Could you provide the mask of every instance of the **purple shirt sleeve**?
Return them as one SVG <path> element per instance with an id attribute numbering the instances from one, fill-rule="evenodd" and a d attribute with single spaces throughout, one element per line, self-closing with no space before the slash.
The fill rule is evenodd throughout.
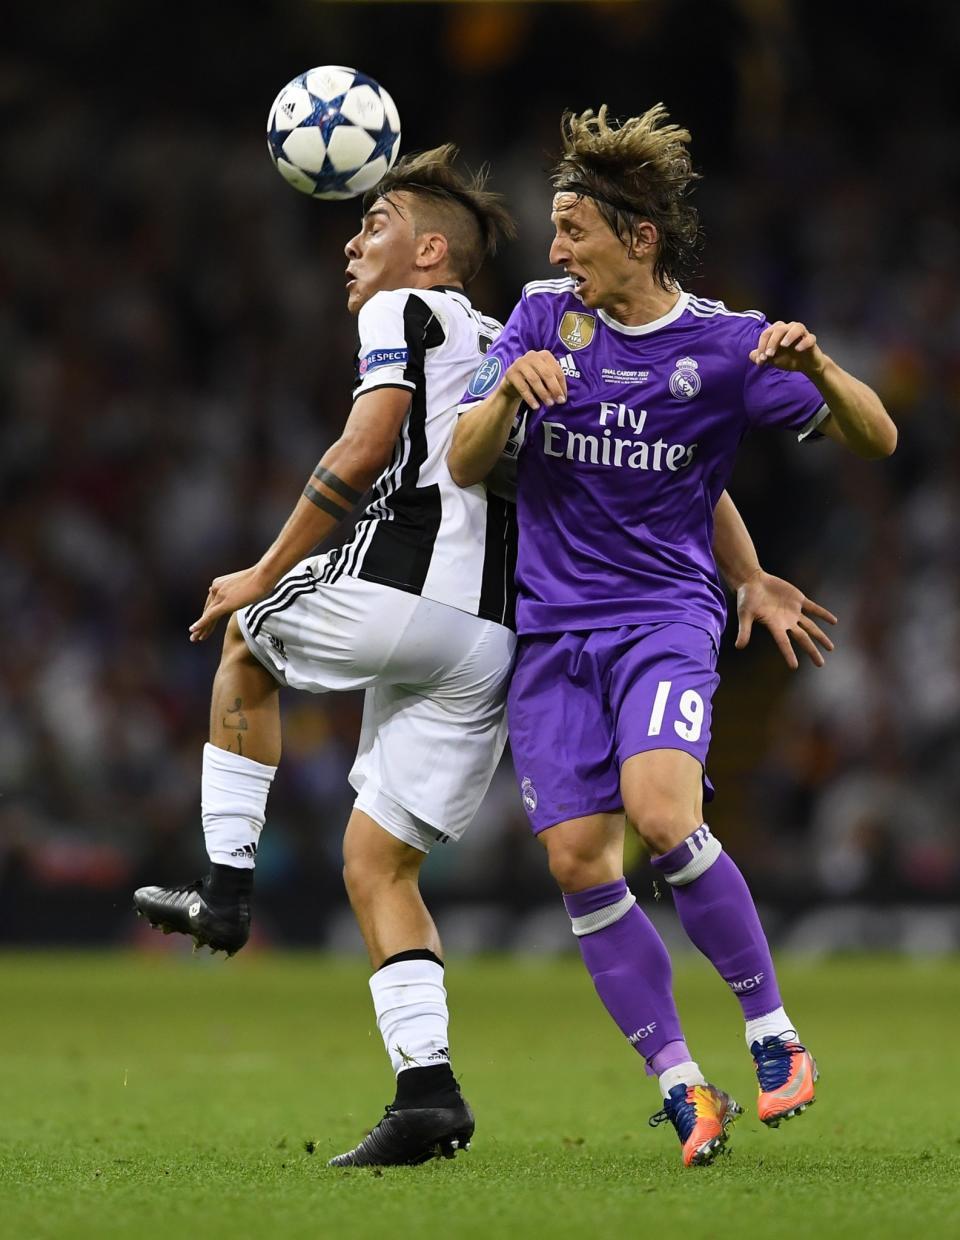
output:
<path id="1" fill-rule="evenodd" d="M 744 340 L 744 360 L 746 368 L 744 383 L 744 405 L 751 428 L 774 428 L 793 430 L 802 438 L 808 438 L 826 415 L 826 409 L 822 395 L 808 378 L 799 372 L 781 370 L 768 363 L 758 368 L 749 358 L 749 351 L 755 347 L 761 333 L 770 324 L 765 320 L 759 324 L 753 323 Z"/>
<path id="2" fill-rule="evenodd" d="M 510 365 L 528 351 L 543 348 L 543 331 L 537 313 L 537 300 L 529 297 L 525 288 L 521 301 L 515 306 L 502 331 L 488 351 L 472 377 L 459 406 L 461 413 L 490 394 L 495 388 Z"/>

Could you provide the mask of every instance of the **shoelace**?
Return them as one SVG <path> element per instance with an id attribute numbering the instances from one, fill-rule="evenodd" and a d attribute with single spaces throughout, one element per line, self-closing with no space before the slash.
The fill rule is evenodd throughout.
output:
<path id="1" fill-rule="evenodd" d="M 650 1117 L 648 1123 L 650 1127 L 656 1127 L 665 1122 L 672 1122 L 677 1129 L 681 1141 L 685 1141 L 692 1131 L 696 1120 L 696 1114 L 695 1107 L 684 1098 L 673 1115 L 665 1107 Z"/>
<path id="2" fill-rule="evenodd" d="M 778 1043 L 774 1045 L 762 1045 L 756 1058 L 758 1077 L 761 1088 L 764 1092 L 776 1089 L 784 1084 L 789 1070 L 785 1075 L 783 1061 L 792 1059 L 793 1055 L 806 1052 L 806 1047 L 796 1041 L 787 1041 L 785 1035 L 778 1035 Z"/>
<path id="3" fill-rule="evenodd" d="M 203 877 L 170 889 L 176 893 L 191 893 L 196 892 L 198 895 L 202 890 L 204 883 Z"/>

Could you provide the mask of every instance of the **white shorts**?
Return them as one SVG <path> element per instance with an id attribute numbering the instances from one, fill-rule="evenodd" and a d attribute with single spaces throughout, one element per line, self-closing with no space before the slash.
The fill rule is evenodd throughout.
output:
<path id="1" fill-rule="evenodd" d="M 356 805 L 392 834 L 426 853 L 435 842 L 459 838 L 477 811 L 499 761 L 506 739 L 505 701 L 516 636 L 505 626 L 395 588 L 344 575 L 329 584 L 321 580 L 328 559 L 325 555 L 306 560 L 289 572 L 266 598 L 237 613 L 238 624 L 251 651 L 282 685 L 317 693 L 366 689 L 359 750 L 348 780 L 358 793 Z"/>

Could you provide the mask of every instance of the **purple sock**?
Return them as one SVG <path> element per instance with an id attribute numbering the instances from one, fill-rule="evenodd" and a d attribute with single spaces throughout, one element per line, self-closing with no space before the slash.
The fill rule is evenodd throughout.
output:
<path id="1" fill-rule="evenodd" d="M 686 1043 L 681 1040 L 668 1043 L 659 1051 L 648 1059 L 647 1070 L 649 1074 L 659 1076 L 668 1069 L 683 1063 L 692 1062 L 692 1057 Z"/>
<path id="2" fill-rule="evenodd" d="M 745 1019 L 750 1020 L 779 1008 L 782 1004 L 769 947 L 749 889 L 739 869 L 704 824 L 677 847 L 651 862 L 671 885 L 679 918 L 690 940 L 711 962 L 730 987 L 740 1002 Z"/>
<path id="3" fill-rule="evenodd" d="M 563 897 L 578 940 L 582 956 L 602 1002 L 627 1039 L 649 1062 L 670 1043 L 683 1043 L 683 1036 L 672 992 L 672 968 L 667 950 L 652 924 L 634 901 L 623 878 Z"/>

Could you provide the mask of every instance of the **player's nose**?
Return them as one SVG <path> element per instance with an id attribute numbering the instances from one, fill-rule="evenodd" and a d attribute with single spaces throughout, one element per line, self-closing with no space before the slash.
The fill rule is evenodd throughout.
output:
<path id="1" fill-rule="evenodd" d="M 553 265 L 562 265 L 569 260 L 570 256 L 569 252 L 569 248 L 561 238 L 555 237 L 551 244 L 549 254 L 549 262 Z"/>
<path id="2" fill-rule="evenodd" d="M 347 242 L 344 248 L 344 253 L 348 260 L 360 257 L 360 246 L 361 234 L 358 233 Z"/>

